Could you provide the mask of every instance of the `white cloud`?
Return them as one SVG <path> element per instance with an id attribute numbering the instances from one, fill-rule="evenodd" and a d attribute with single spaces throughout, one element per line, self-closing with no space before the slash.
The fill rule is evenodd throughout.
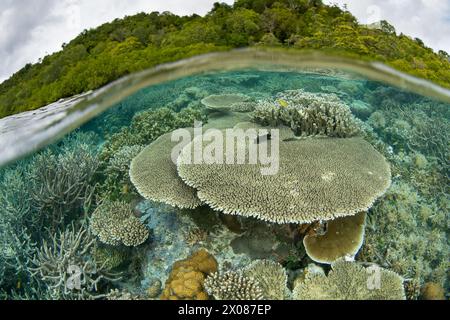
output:
<path id="1" fill-rule="evenodd" d="M 436 51 L 443 50 L 450 52 L 450 0 L 324 0 L 327 4 L 335 3 L 341 6 L 347 4 L 349 11 L 355 15 L 361 23 L 370 23 L 382 20 L 386 20 L 396 28 L 397 32 L 422 39 L 426 45 L 432 48 Z"/>
<path id="2" fill-rule="evenodd" d="M 137 0 L 131 1 L 119 0 L 0 0 L 0 7 L 0 62 L 0 83 L 29 62 L 37 62 L 39 58 L 60 50 L 63 43 L 68 42 L 79 34 L 85 29 L 93 28 L 115 19 L 141 12 L 164 11 L 170 11 L 179 15 L 190 15 L 194 13 L 203 15 L 210 11 L 215 0 Z M 232 4 L 234 0 L 222 0 L 220 1 Z"/>

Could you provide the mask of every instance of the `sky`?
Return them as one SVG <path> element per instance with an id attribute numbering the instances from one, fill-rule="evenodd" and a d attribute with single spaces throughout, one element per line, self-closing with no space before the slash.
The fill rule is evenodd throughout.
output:
<path id="1" fill-rule="evenodd" d="M 170 11 L 176 14 L 183 15 L 196 13 L 202 15 L 206 14 L 212 7 L 213 3 L 220 0 L 67 0 L 0 0 L 0 82 L 4 81 L 21 68 L 27 63 L 36 63 L 38 59 L 61 49 L 61 45 L 70 41 L 85 29 L 93 28 L 107 22 L 140 12 L 165 11 Z M 450 0 L 323 0 L 327 3 L 334 3 L 340 5 L 347 4 L 349 9 L 358 19 L 362 23 L 370 23 L 382 20 L 388 20 L 397 30 L 411 36 L 421 38 L 426 45 L 436 50 L 444 50 L 450 53 Z M 221 0 L 231 5 L 235 0 Z"/>

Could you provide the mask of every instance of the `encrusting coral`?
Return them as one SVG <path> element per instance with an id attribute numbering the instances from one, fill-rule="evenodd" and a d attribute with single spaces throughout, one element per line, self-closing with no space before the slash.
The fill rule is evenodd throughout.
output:
<path id="1" fill-rule="evenodd" d="M 161 300 L 207 300 L 209 297 L 205 290 L 204 285 L 205 278 L 209 275 L 217 272 L 218 266 L 216 259 L 204 249 L 203 249 L 196 252 L 186 259 L 178 261 L 172 266 L 172 270 L 168 279 L 166 282 L 165 287 L 161 296 Z"/>
<path id="2" fill-rule="evenodd" d="M 173 142 L 172 138 L 177 131 L 163 135 L 146 148 L 136 157 L 133 160 L 130 167 L 130 177 L 132 182 L 138 191 L 144 198 L 158 202 L 162 202 L 176 207 L 193 209 L 201 205 L 201 201 L 197 197 L 196 190 L 186 185 L 178 176 L 176 165 L 172 160 L 172 150 L 180 143 L 177 141 Z M 188 132 L 193 133 L 192 128 Z"/>
<path id="3" fill-rule="evenodd" d="M 303 243 L 307 254 L 314 262 L 329 264 L 343 257 L 349 257 L 353 259 L 363 244 L 364 236 L 366 214 L 364 211 L 353 216 L 339 218 L 328 221 L 325 234 L 321 235 L 306 235 L 303 240 Z"/>
<path id="4" fill-rule="evenodd" d="M 252 114 L 254 122 L 267 126 L 272 126 L 285 125 L 290 127 L 297 136 L 319 136 L 338 137 L 343 138 L 357 136 L 361 131 L 360 124 L 357 119 L 353 116 L 349 107 L 342 102 L 334 95 L 322 94 L 306 92 L 302 90 L 293 90 L 283 92 L 278 94 L 276 99 L 260 100 Z"/>
<path id="5" fill-rule="evenodd" d="M 262 175 L 260 170 L 266 165 L 248 163 L 236 165 L 226 164 L 191 164 L 192 152 L 198 152 L 202 145 L 197 139 L 185 147 L 178 158 L 178 174 L 188 185 L 197 189 L 199 198 L 214 209 L 229 214 L 246 216 L 277 223 L 309 223 L 320 220 L 330 220 L 340 217 L 354 215 L 371 207 L 376 199 L 382 195 L 390 185 L 390 167 L 386 160 L 367 142 L 361 138 L 310 138 L 279 141 L 279 170 L 273 174 Z M 250 146 L 258 144 L 258 139 L 235 139 L 235 145 L 245 151 L 246 159 L 249 159 Z M 267 144 L 270 151 L 272 140 L 268 139 L 258 145 Z M 238 163 L 236 152 L 234 158 L 230 163 Z M 222 151 L 226 159 L 225 145 Z M 208 146 L 204 138 L 203 147 Z"/>
<path id="6" fill-rule="evenodd" d="M 403 284 L 403 280 L 400 276 L 393 272 L 388 270 L 382 269 L 375 265 L 366 269 L 357 263 L 338 260 L 332 264 L 332 269 L 327 276 L 317 273 L 306 277 L 303 281 L 299 281 L 294 289 L 293 294 L 294 299 L 299 300 L 405 300 L 405 295 Z"/>
<path id="7" fill-rule="evenodd" d="M 257 281 L 262 291 L 264 299 L 271 300 L 285 300 L 290 294 L 287 284 L 288 277 L 286 271 L 279 263 L 269 260 L 255 260 L 243 270 L 243 275 L 247 277 L 252 278 Z"/>
<path id="8" fill-rule="evenodd" d="M 128 203 L 117 201 L 113 202 L 109 201 L 105 201 L 96 208 L 90 220 L 90 227 L 94 235 L 98 236 L 99 240 L 103 243 L 115 246 L 119 245 L 132 246 L 137 246 L 145 242 L 149 236 L 149 231 L 145 225 L 141 223 L 139 219 L 134 216 L 132 208 Z"/>
<path id="9" fill-rule="evenodd" d="M 219 273 L 217 272 L 212 274 L 207 277 L 204 284 L 207 292 L 217 300 L 263 300 L 263 290 L 257 281 L 251 277 L 246 276 L 240 271 L 228 271 L 224 273 Z"/>

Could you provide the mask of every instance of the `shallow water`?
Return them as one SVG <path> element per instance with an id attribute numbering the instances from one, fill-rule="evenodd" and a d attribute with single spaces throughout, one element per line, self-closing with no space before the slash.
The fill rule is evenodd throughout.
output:
<path id="1" fill-rule="evenodd" d="M 210 95 L 244 94 L 252 104 L 273 99 L 281 92 L 300 89 L 306 92 L 336 95 L 360 122 L 364 139 L 386 158 L 390 166 L 392 184 L 386 192 L 369 210 L 366 221 L 364 242 L 355 257 L 356 263 L 366 266 L 374 263 L 403 277 L 406 298 L 417 299 L 426 286 L 444 290 L 448 297 L 449 226 L 449 166 L 450 104 L 406 91 L 345 71 L 322 68 L 298 71 L 259 67 L 232 71 L 204 72 L 145 87 L 125 98 L 109 93 L 110 101 L 121 100 L 110 108 L 81 126 L 73 133 L 54 144 L 0 170 L 0 290 L 5 298 L 38 299 L 110 298 L 118 294 L 130 298 L 157 298 L 163 289 L 169 286 L 173 264 L 204 247 L 217 261 L 220 272 L 242 269 L 253 260 L 266 259 L 280 263 L 288 276 L 288 292 L 292 291 L 296 278 L 317 267 L 328 273 L 331 266 L 315 262 L 307 255 L 295 227 L 269 223 L 253 218 L 231 219 L 226 215 L 204 208 L 184 210 L 143 199 L 131 183 L 128 170 L 131 161 L 146 146 L 162 135 L 180 127 L 188 127 L 196 116 L 212 127 L 227 128 L 250 119 L 251 112 L 237 112 L 232 114 L 207 112 L 201 100 Z M 109 242 L 95 231 L 92 216 L 104 202 L 129 203 L 130 211 L 151 234 L 141 244 L 128 246 L 123 241 Z M 4 157 L 5 162 L 45 144 L 48 140 L 47 135 Z M 52 240 L 66 249 L 74 248 L 70 262 L 64 260 L 52 246 Z M 64 125 L 57 116 L 57 124 L 49 127 L 63 133 L 74 128 Z M 421 91 L 440 97 L 448 94 L 435 88 Z M 99 113 L 87 107 L 83 111 L 92 115 Z M 97 280 L 100 274 L 108 279 Z M 51 267 L 43 267 L 47 262 Z"/>

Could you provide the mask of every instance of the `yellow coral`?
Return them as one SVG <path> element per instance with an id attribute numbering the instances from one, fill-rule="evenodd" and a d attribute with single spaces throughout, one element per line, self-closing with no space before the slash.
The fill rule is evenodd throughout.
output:
<path id="1" fill-rule="evenodd" d="M 217 271 L 218 265 L 214 257 L 205 250 L 202 249 L 196 252 L 187 259 L 178 261 L 174 263 L 172 270 L 161 297 L 162 300 L 207 300 L 208 296 L 203 287 L 206 276 Z"/>

